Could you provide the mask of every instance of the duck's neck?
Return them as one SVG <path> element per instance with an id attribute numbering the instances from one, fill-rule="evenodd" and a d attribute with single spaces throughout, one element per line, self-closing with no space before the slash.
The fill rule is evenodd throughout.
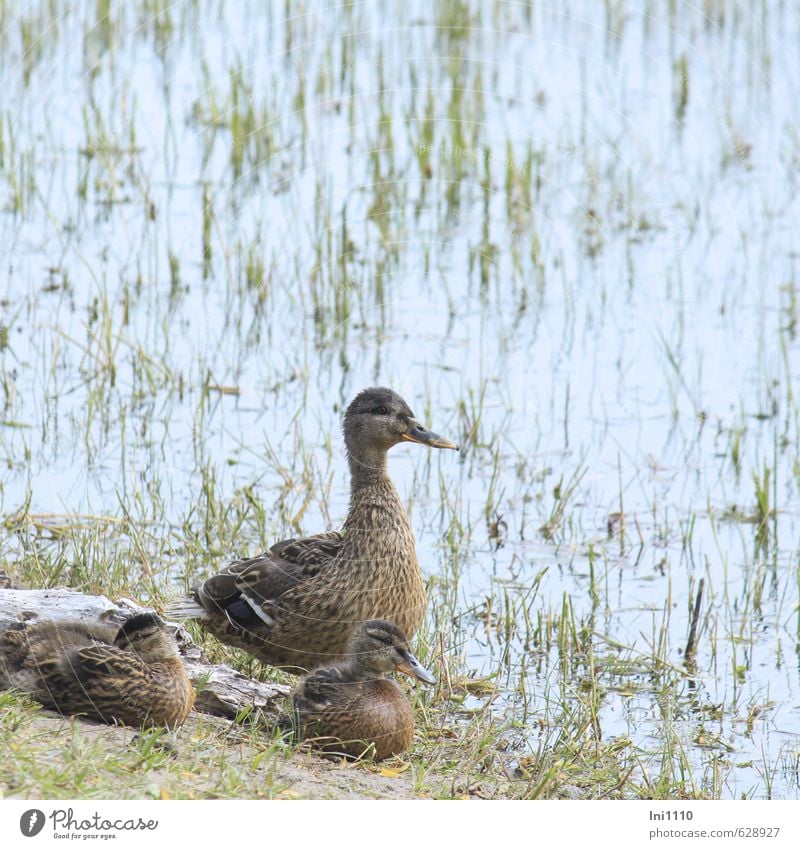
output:
<path id="1" fill-rule="evenodd" d="M 371 451 L 362 449 L 358 453 L 351 451 L 347 453 L 351 479 L 351 499 L 355 501 L 357 494 L 373 489 L 380 489 L 387 486 L 392 487 L 388 474 L 387 461 L 388 456 L 386 450 L 375 450 Z"/>
<path id="2" fill-rule="evenodd" d="M 345 677 L 354 682 L 370 682 L 386 678 L 386 673 L 381 670 L 376 670 L 366 666 L 356 659 L 350 658 L 347 662 L 343 671 Z"/>
<path id="3" fill-rule="evenodd" d="M 406 557 L 404 546 L 413 548 L 413 536 L 403 504 L 388 474 L 386 451 L 369 454 L 351 452 L 348 456 L 351 478 L 351 489 L 350 508 L 345 523 L 348 545 L 359 551 L 366 551 L 384 544 L 388 535 L 393 538 L 393 546 L 401 557 Z"/>

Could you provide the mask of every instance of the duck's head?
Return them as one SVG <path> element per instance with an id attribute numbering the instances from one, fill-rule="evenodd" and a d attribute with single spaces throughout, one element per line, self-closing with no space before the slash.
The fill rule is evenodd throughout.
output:
<path id="1" fill-rule="evenodd" d="M 430 684 L 435 684 L 435 679 L 431 673 L 423 667 L 410 650 L 404 633 L 393 623 L 383 620 L 371 620 L 360 624 L 354 631 L 349 644 L 349 652 L 354 666 L 363 672 L 378 677 L 390 672 L 399 671 Z"/>
<path id="2" fill-rule="evenodd" d="M 433 448 L 460 449 L 456 443 L 429 430 L 417 420 L 407 403 L 393 390 L 383 387 L 373 387 L 360 392 L 347 408 L 344 419 L 344 432 L 346 445 L 351 455 L 362 456 L 377 452 L 385 454 L 391 447 L 404 441 L 426 445 Z"/>
<path id="3" fill-rule="evenodd" d="M 129 618 L 120 628 L 115 638 L 114 643 L 118 648 L 136 653 L 144 663 L 149 663 L 161 661 L 178 656 L 178 651 L 173 631 L 156 615 L 152 613 L 142 613 Z"/>

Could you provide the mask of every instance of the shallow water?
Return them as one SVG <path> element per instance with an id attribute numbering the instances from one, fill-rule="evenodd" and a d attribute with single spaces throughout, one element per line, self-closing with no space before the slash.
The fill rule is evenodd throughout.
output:
<path id="1" fill-rule="evenodd" d="M 173 540 L 204 511 L 202 489 L 210 475 L 222 500 L 249 486 L 275 519 L 263 540 L 244 527 L 236 555 L 293 532 L 288 515 L 309 532 L 344 518 L 348 483 L 339 434 L 340 410 L 362 386 L 379 383 L 397 388 L 431 427 L 465 443 L 461 457 L 400 447 L 392 453 L 391 472 L 412 513 L 424 572 L 432 579 L 431 626 L 476 678 L 497 674 L 501 695 L 492 709 L 524 725 L 509 733 L 516 747 L 537 746 L 535 728 L 592 678 L 599 689 L 602 738 L 629 738 L 646 770 L 671 739 L 691 764 L 693 786 L 712 795 L 796 797 L 798 785 L 798 369 L 798 126 L 800 13 L 777 2 L 763 4 L 763 19 L 723 2 L 669 16 L 670 3 L 649 3 L 649 15 L 615 4 L 571 3 L 571 12 L 513 4 L 349 5 L 285 17 L 284 6 L 253 3 L 234 9 L 200 1 L 171 4 L 155 16 L 149 3 L 113 4 L 110 20 L 95 26 L 93 4 L 56 11 L 35 2 L 0 21 L 0 171 L 3 329 L 0 506 L 1 513 L 133 515 Z M 543 635 L 567 610 L 591 634 L 592 658 Z M 695 671 L 683 674 L 691 601 L 700 578 L 706 578 Z M 33 539 L 4 530 L 4 558 L 13 560 Z M 754 475 L 767 495 L 766 521 L 759 521 Z M 487 526 L 500 517 L 501 546 Z"/>

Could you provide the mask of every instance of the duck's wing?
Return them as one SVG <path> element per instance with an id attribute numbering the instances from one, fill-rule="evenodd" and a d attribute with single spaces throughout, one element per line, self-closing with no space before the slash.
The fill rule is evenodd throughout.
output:
<path id="1" fill-rule="evenodd" d="M 8 682 L 9 686 L 31 695 L 47 707 L 59 709 L 61 700 L 73 698 L 72 691 L 81 692 L 73 675 L 65 674 L 62 662 L 63 658 L 60 652 L 34 655 L 26 653 L 13 671 L 9 669 Z"/>
<path id="2" fill-rule="evenodd" d="M 74 649 L 112 642 L 117 629 L 103 622 L 63 621 L 42 621 L 27 625 L 20 623 L 0 633 L 0 687 L 15 687 L 31 692 L 38 679 L 57 672 L 62 659 Z"/>
<path id="3" fill-rule="evenodd" d="M 139 725 L 146 720 L 152 711 L 160 709 L 160 705 L 154 704 L 154 697 L 158 695 L 153 688 L 153 677 L 148 666 L 133 653 L 116 647 L 98 644 L 69 653 L 63 661 L 68 664 L 86 703 L 84 710 L 89 715 L 95 714 L 106 722 L 117 721 L 132 725 Z"/>
<path id="4" fill-rule="evenodd" d="M 132 726 L 151 725 L 175 727 L 182 723 L 194 702 L 194 692 L 181 661 L 147 664 L 133 652 L 111 645 L 97 643 L 87 647 L 70 649 L 48 659 L 41 665 L 37 691 L 31 690 L 32 694 L 45 704 L 69 715 L 82 715 L 108 723 L 117 722 Z"/>
<path id="5" fill-rule="evenodd" d="M 76 650 L 72 655 L 71 660 L 76 676 L 84 683 L 96 680 L 116 678 L 120 680 L 129 677 L 147 677 L 147 667 L 135 653 L 114 646 L 102 645 L 97 645 Z"/>
<path id="6" fill-rule="evenodd" d="M 273 623 L 273 607 L 282 595 L 302 582 L 312 579 L 336 557 L 342 547 L 343 535 L 341 531 L 330 531 L 310 537 L 284 540 L 275 544 L 264 554 L 258 557 L 234 562 L 196 588 L 197 600 L 205 611 L 224 614 L 233 626 L 249 630 L 269 628 Z M 179 615 L 186 612 L 186 606 L 179 602 L 169 610 Z"/>
<path id="7" fill-rule="evenodd" d="M 114 647 L 99 643 L 91 644 L 80 647 L 60 646 L 55 643 L 42 641 L 28 644 L 26 653 L 19 666 L 10 677 L 12 686 L 30 694 L 46 706 L 56 709 L 65 714 L 83 714 L 108 721 L 102 710 L 102 704 L 106 694 L 112 694 L 118 700 L 120 696 L 119 684 L 124 674 L 122 670 L 106 662 L 123 653 Z M 140 663 L 134 655 L 128 654 L 131 660 Z"/>
<path id="8" fill-rule="evenodd" d="M 322 709 L 333 703 L 337 688 L 347 685 L 351 680 L 338 668 L 333 666 L 328 669 L 320 669 L 305 678 L 294 694 L 294 701 L 296 706 L 302 705 L 305 710 L 312 712 Z"/>
<path id="9" fill-rule="evenodd" d="M 344 536 L 342 531 L 329 531 L 308 537 L 295 539 L 288 539 L 274 544 L 270 549 L 270 556 L 286 562 L 299 565 L 309 569 L 319 568 L 332 559 L 338 554 L 341 548 Z"/>
<path id="10" fill-rule="evenodd" d="M 306 677 L 292 696 L 295 709 L 301 717 L 312 718 L 316 715 L 324 713 L 330 706 L 340 701 L 342 697 L 350 691 L 355 683 L 351 677 L 338 667 L 331 667 L 318 670 Z"/>
<path id="11" fill-rule="evenodd" d="M 0 688 L 4 689 L 13 686 L 12 680 L 14 675 L 21 669 L 27 654 L 28 648 L 23 625 L 19 624 L 11 627 L 0 633 Z"/>

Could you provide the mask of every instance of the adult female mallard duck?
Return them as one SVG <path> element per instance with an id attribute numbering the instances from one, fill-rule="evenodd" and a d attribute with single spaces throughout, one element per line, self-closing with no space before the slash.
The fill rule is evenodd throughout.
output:
<path id="1" fill-rule="evenodd" d="M 165 624 L 154 614 L 146 613 L 132 616 L 120 628 L 98 623 L 42 621 L 23 627 L 9 629 L 0 634 L 0 677 L 4 685 L 26 692 L 45 706 L 66 715 L 81 715 L 107 723 L 176 727 L 183 723 L 194 702 L 195 693 L 179 655 L 174 637 Z"/>
<path id="2" fill-rule="evenodd" d="M 432 685 L 436 681 L 410 651 L 405 635 L 394 623 L 381 620 L 372 620 L 360 624 L 352 632 L 346 659 L 331 666 L 319 669 L 302 679 L 293 694 L 293 705 L 300 736 L 307 738 L 326 751 L 357 758 L 373 750 L 377 760 L 401 753 L 410 747 L 413 739 L 413 716 L 410 704 L 397 683 L 384 676 L 395 671 L 403 672 Z"/>
<path id="3" fill-rule="evenodd" d="M 392 620 L 409 636 L 414 636 L 424 616 L 426 597 L 416 555 L 414 536 L 405 509 L 387 473 L 387 451 L 403 441 L 439 448 L 459 449 L 455 443 L 426 429 L 417 421 L 406 402 L 392 390 L 380 387 L 363 390 L 350 404 L 344 416 L 344 435 L 351 477 L 350 509 L 342 530 L 279 542 L 260 557 L 235 562 L 197 587 L 193 595 L 171 605 L 167 612 L 177 617 L 197 619 L 222 642 L 239 647 L 268 664 L 307 671 L 344 655 L 351 631 L 357 623 L 376 618 Z"/>

